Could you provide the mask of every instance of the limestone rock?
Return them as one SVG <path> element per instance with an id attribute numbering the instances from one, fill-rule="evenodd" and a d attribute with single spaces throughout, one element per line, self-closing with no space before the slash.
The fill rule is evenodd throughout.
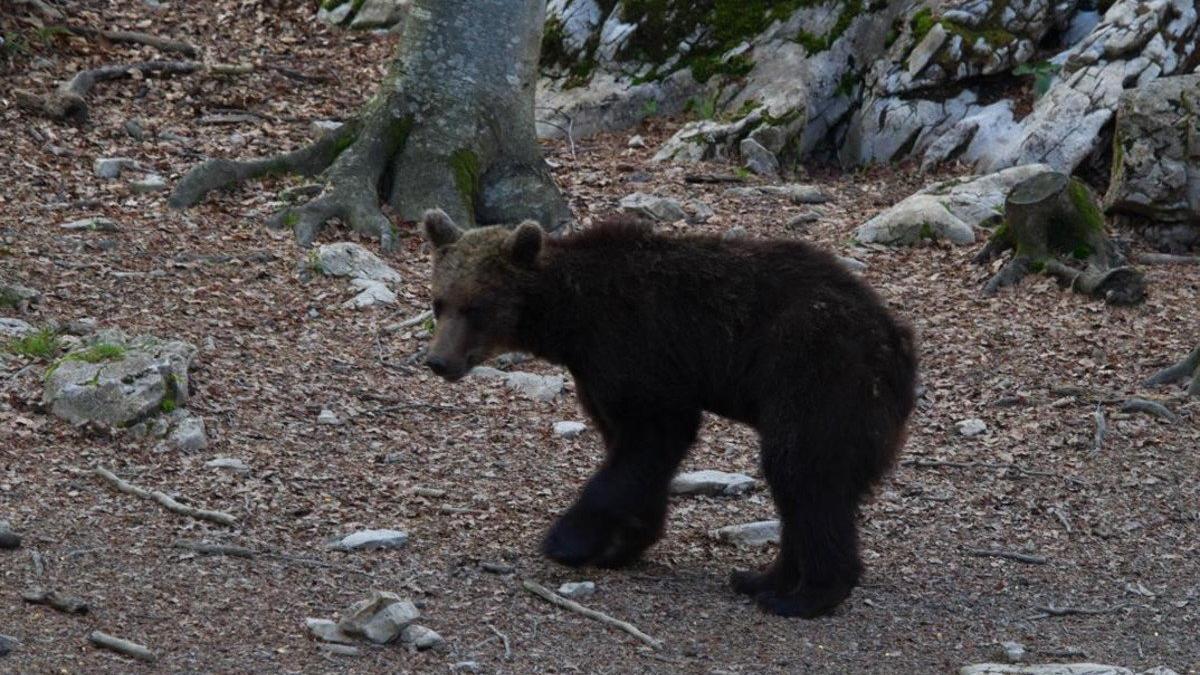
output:
<path id="1" fill-rule="evenodd" d="M 620 205 L 625 211 L 650 218 L 657 221 L 672 222 L 685 219 L 686 215 L 678 201 L 673 199 L 660 197 L 639 192 L 628 195 L 620 201 Z"/>
<path id="2" fill-rule="evenodd" d="M 374 550 L 397 549 L 401 548 L 407 543 L 409 536 L 406 532 L 388 529 L 380 529 L 376 530 L 363 530 L 350 534 L 331 544 L 330 548 L 347 551 L 356 550 Z"/>
<path id="3" fill-rule="evenodd" d="M 413 647 L 421 651 L 432 649 L 442 646 L 445 641 L 440 634 L 424 626 L 417 624 L 409 624 L 401 631 L 401 642 L 406 645 Z"/>
<path id="4" fill-rule="evenodd" d="M 351 22 L 350 27 L 356 29 L 363 29 L 386 28 L 396 24 L 403 16 L 408 4 L 408 0 L 364 0 L 355 15 Z"/>
<path id="5" fill-rule="evenodd" d="M 1106 211 L 1125 214 L 1159 225 L 1181 223 L 1195 226 L 1195 241 L 1200 241 L 1200 73 L 1159 79 L 1123 93 L 1118 107 L 1114 147 L 1113 179 L 1104 200 Z"/>
<path id="6" fill-rule="evenodd" d="M 9 550 L 19 548 L 22 541 L 21 537 L 13 531 L 7 521 L 0 520 L 0 550 Z"/>
<path id="7" fill-rule="evenodd" d="M 168 189 L 168 185 L 166 181 L 162 176 L 155 174 L 149 174 L 138 180 L 131 181 L 129 185 L 131 190 L 136 194 L 144 194 L 164 191 Z"/>
<path id="8" fill-rule="evenodd" d="M 30 306 L 39 303 L 42 294 L 36 290 L 17 283 L 0 280 L 0 308 L 13 308 L 20 312 L 26 312 Z"/>
<path id="9" fill-rule="evenodd" d="M 22 320 L 13 318 L 0 317 L 0 339 L 5 341 L 23 337 L 36 331 L 32 325 Z"/>
<path id="10" fill-rule="evenodd" d="M 160 412 L 169 412 L 186 404 L 190 392 L 188 370 L 197 351 L 193 344 L 144 336 L 127 340 L 117 332 L 100 332 L 86 347 L 69 353 L 53 366 L 46 376 L 43 401 L 53 414 L 74 424 L 97 422 L 122 427 L 141 421 Z"/>
<path id="11" fill-rule="evenodd" d="M 15 638 L 4 634 L 0 634 L 0 657 L 5 656 L 15 649 L 21 642 Z"/>
<path id="12" fill-rule="evenodd" d="M 395 640 L 407 626 L 420 617 L 420 612 L 410 601 L 404 600 L 392 592 L 372 591 L 367 598 L 356 603 L 345 610 L 337 626 L 345 633 L 351 635 L 359 635 L 377 644 L 385 644 Z"/>
<path id="13" fill-rule="evenodd" d="M 583 433 L 587 428 L 585 423 L 574 421 L 560 421 L 553 424 L 554 433 L 560 437 L 567 439 L 572 439 L 577 437 Z"/>
<path id="14" fill-rule="evenodd" d="M 480 366 L 473 369 L 470 374 L 474 376 L 492 379 L 500 379 L 504 381 L 506 388 L 516 391 L 533 400 L 546 402 L 554 399 L 562 393 L 565 387 L 565 381 L 561 375 L 546 376 L 520 371 L 507 372 L 485 366 Z"/>
<path id="15" fill-rule="evenodd" d="M 714 470 L 702 470 L 678 474 L 670 483 L 670 494 L 689 495 L 723 495 L 730 496 L 742 494 L 754 488 L 758 481 L 749 476 L 739 473 L 732 473 Z"/>
<path id="16" fill-rule="evenodd" d="M 594 582 L 587 581 L 581 582 L 569 582 L 561 584 L 557 590 L 558 595 L 572 599 L 579 599 L 591 596 L 595 593 L 596 589 Z"/>
<path id="17" fill-rule="evenodd" d="M 135 159 L 120 157 L 112 158 L 99 158 L 94 161 L 93 166 L 94 173 L 97 177 L 107 179 L 113 179 L 118 178 L 123 171 L 127 169 L 136 169 L 140 166 Z"/>
<path id="18" fill-rule="evenodd" d="M 744 138 L 739 145 L 739 149 L 744 166 L 753 173 L 764 176 L 774 176 L 778 174 L 780 169 L 779 162 L 775 155 L 753 138 Z"/>
<path id="19" fill-rule="evenodd" d="M 351 242 L 339 242 L 320 246 L 315 253 L 315 265 L 322 273 L 332 276 L 340 276 L 384 282 L 400 282 L 402 277 L 382 260 L 362 246 Z"/>
<path id="20" fill-rule="evenodd" d="M 305 618 L 305 624 L 306 632 L 314 639 L 324 642 L 350 645 L 355 642 L 354 638 L 344 632 L 338 625 L 338 623 L 328 619 L 310 618 Z"/>
<path id="21" fill-rule="evenodd" d="M 322 409 L 319 413 L 317 419 L 317 424 L 327 426 L 336 426 L 341 424 L 340 418 L 332 411 L 328 409 Z"/>
<path id="22" fill-rule="evenodd" d="M 714 531 L 713 536 L 720 541 L 738 546 L 755 548 L 770 544 L 779 544 L 781 533 L 780 522 L 776 520 L 769 520 L 737 525 L 726 526 Z"/>
<path id="23" fill-rule="evenodd" d="M 383 282 L 369 279 L 355 278 L 350 281 L 352 287 L 361 290 L 356 296 L 343 304 L 343 308 L 366 308 L 378 305 L 394 305 L 398 296 Z"/>
<path id="24" fill-rule="evenodd" d="M 955 426 L 959 434 L 966 437 L 972 437 L 980 435 L 987 431 L 987 425 L 983 420 L 976 418 L 971 418 L 956 422 Z"/>
<path id="25" fill-rule="evenodd" d="M 237 473 L 248 473 L 251 469 L 245 462 L 237 458 L 223 457 L 219 457 L 208 461 L 203 465 L 207 468 L 233 471 Z"/>
<path id="26" fill-rule="evenodd" d="M 170 434 L 169 440 L 175 449 L 186 452 L 193 452 L 205 449 L 208 445 L 205 422 L 203 418 L 186 412 L 178 421 Z"/>

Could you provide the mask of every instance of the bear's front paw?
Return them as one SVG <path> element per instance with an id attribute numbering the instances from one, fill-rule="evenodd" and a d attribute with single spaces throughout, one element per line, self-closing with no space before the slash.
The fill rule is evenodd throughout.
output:
<path id="1" fill-rule="evenodd" d="M 732 588 L 736 593 L 754 597 L 775 585 L 773 576 L 770 571 L 766 572 L 759 572 L 740 570 L 735 570 L 730 575 L 729 581 Z"/>
<path id="2" fill-rule="evenodd" d="M 542 550 L 547 557 L 567 566 L 579 567 L 596 561 L 608 547 L 611 536 L 611 527 L 593 519 L 581 518 L 571 513 L 559 519 L 551 528 L 543 543 Z"/>

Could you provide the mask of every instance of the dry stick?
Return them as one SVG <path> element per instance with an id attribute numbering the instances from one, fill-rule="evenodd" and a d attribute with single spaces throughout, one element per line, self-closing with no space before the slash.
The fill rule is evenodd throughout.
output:
<path id="1" fill-rule="evenodd" d="M 1179 417 L 1168 408 L 1162 404 L 1155 401 L 1135 397 L 1127 400 L 1123 403 L 1120 409 L 1123 412 L 1141 412 L 1173 422 L 1178 421 Z"/>
<path id="2" fill-rule="evenodd" d="M 154 662 L 156 658 L 155 654 L 142 645 L 109 635 L 100 631 L 93 631 L 89 636 L 89 641 L 93 644 L 145 662 Z"/>
<path id="3" fill-rule="evenodd" d="M 511 659 L 512 653 L 510 643 L 508 636 L 500 631 L 490 624 L 488 624 L 488 628 L 498 637 L 502 640 L 505 654 L 505 659 Z"/>
<path id="4" fill-rule="evenodd" d="M 433 310 L 427 310 L 418 314 L 413 317 L 398 323 L 395 327 L 399 329 L 405 328 L 420 324 L 433 317 Z"/>
<path id="5" fill-rule="evenodd" d="M 237 520 L 234 516 L 225 513 L 194 508 L 180 503 L 165 493 L 154 491 L 149 491 L 124 481 L 106 469 L 96 467 L 92 472 L 107 481 L 118 491 L 156 502 L 168 510 L 178 514 L 223 525 L 230 526 L 236 524 Z"/>
<path id="6" fill-rule="evenodd" d="M 60 120 L 72 117 L 85 117 L 87 113 L 87 104 L 85 98 L 97 82 L 125 78 L 135 71 L 144 76 L 152 74 L 189 74 L 205 68 L 201 63 L 186 61 L 150 61 L 141 63 L 104 66 L 79 72 L 71 79 L 60 84 L 57 90 L 46 96 L 40 96 L 29 92 L 13 91 L 14 95 L 22 106 L 32 109 L 50 118 Z"/>
<path id="7" fill-rule="evenodd" d="M 1142 253 L 1137 256 L 1137 262 L 1148 265 L 1162 265 L 1177 264 L 1200 265 L 1200 256 L 1191 256 L 1157 253 Z"/>
<path id="8" fill-rule="evenodd" d="M 1107 428 L 1104 412 L 1101 406 L 1097 403 L 1093 416 L 1096 426 L 1093 442 L 1092 455 L 1097 454 L 1101 451 Z"/>
<path id="9" fill-rule="evenodd" d="M 242 546 L 219 544 L 211 544 L 199 542 L 191 542 L 180 540 L 173 544 L 174 548 L 189 550 L 198 554 L 205 555 L 221 555 L 233 557 L 248 558 L 253 558 L 258 552 Z"/>
<path id="10" fill-rule="evenodd" d="M 620 620 L 598 611 L 591 609 L 558 595 L 541 585 L 525 579 L 523 586 L 527 591 L 542 598 L 555 605 L 583 615 L 632 635 L 657 650 L 662 647 L 663 642 L 646 634 L 630 623 Z"/>
<path id="11" fill-rule="evenodd" d="M 60 29 L 76 35 L 87 37 L 101 37 L 112 42 L 122 42 L 138 44 L 154 47 L 162 51 L 180 53 L 190 58 L 198 57 L 198 50 L 193 46 L 185 42 L 162 37 L 140 32 L 116 30 L 108 30 L 79 26 L 56 26 L 52 28 Z"/>
<path id="12" fill-rule="evenodd" d="M 172 547 L 191 551 L 203 555 L 220 555 L 250 559 L 261 557 L 277 560 L 283 563 L 327 569 L 374 578 L 371 573 L 349 567 L 343 566 L 314 559 L 300 557 L 272 551 L 261 551 L 242 546 L 221 544 L 212 544 L 180 540 L 174 543 Z"/>
<path id="13" fill-rule="evenodd" d="M 1084 615 L 1099 615 L 1111 613 L 1127 607 L 1127 603 L 1122 603 L 1108 608 L 1097 609 L 1070 607 L 1058 607 L 1053 605 L 1039 606 L 1035 608 L 1042 614 L 1031 616 L 1030 619 L 1040 619 L 1055 616 Z"/>
<path id="14" fill-rule="evenodd" d="M 970 549 L 966 551 L 968 555 L 979 557 L 997 557 L 1016 561 L 1029 564 L 1046 564 L 1049 560 L 1045 557 L 1036 555 L 998 549 Z"/>

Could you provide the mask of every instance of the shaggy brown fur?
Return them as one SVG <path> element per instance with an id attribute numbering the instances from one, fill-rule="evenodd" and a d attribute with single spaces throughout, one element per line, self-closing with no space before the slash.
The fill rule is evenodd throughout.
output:
<path id="1" fill-rule="evenodd" d="M 916 358 L 911 330 L 891 316 L 877 296 L 826 252 L 797 241 L 728 240 L 707 236 L 667 237 L 628 221 L 609 222 L 559 240 L 545 238 L 534 222 L 511 231 L 488 227 L 461 233 L 442 213 L 430 212 L 424 226 L 436 249 L 432 287 L 439 326 L 427 360 L 431 368 L 452 381 L 495 352 L 519 349 L 564 366 L 574 375 L 580 400 L 605 440 L 608 459 L 548 534 L 543 547 L 547 556 L 569 565 L 621 566 L 633 562 L 660 537 L 667 509 L 669 481 L 693 441 L 704 410 L 756 427 L 762 442 L 762 470 L 782 520 L 782 543 L 775 563 L 763 573 L 735 572 L 731 584 L 774 614 L 811 617 L 832 611 L 849 593 L 861 575 L 856 529 L 858 506 L 894 462 L 914 400 Z"/>

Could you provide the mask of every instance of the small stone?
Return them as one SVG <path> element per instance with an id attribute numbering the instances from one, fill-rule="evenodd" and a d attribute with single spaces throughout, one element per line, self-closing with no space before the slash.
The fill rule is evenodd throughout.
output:
<path id="1" fill-rule="evenodd" d="M 452 664 L 450 667 L 451 672 L 462 672 L 477 673 L 481 672 L 481 665 L 476 661 L 462 661 Z"/>
<path id="2" fill-rule="evenodd" d="M 82 317 L 68 322 L 65 327 L 66 333 L 73 336 L 86 336 L 95 333 L 98 328 L 98 322 L 95 318 L 87 317 Z"/>
<path id="3" fill-rule="evenodd" d="M 485 366 L 478 366 L 471 371 L 471 375 L 492 379 L 503 379 L 507 388 L 521 393 L 532 400 L 547 402 L 553 400 L 562 393 L 565 387 L 565 382 L 562 376 L 543 376 L 521 371 L 507 372 Z"/>
<path id="4" fill-rule="evenodd" d="M 347 551 L 354 550 L 370 550 L 399 549 L 405 545 L 409 537 L 406 532 L 388 529 L 379 529 L 377 530 L 363 530 L 350 534 L 331 544 L 330 548 Z"/>
<path id="5" fill-rule="evenodd" d="M 695 495 L 724 495 L 731 496 L 741 494 L 750 490 L 757 484 L 756 480 L 747 475 L 713 470 L 703 470 L 680 474 L 673 479 L 670 484 L 670 492 L 674 494 Z"/>
<path id="6" fill-rule="evenodd" d="M 239 473 L 248 473 L 250 470 L 250 466 L 240 459 L 227 457 L 219 457 L 208 461 L 203 465 L 207 468 L 233 471 Z"/>
<path id="7" fill-rule="evenodd" d="M 416 624 L 410 624 L 404 628 L 401 634 L 401 640 L 403 644 L 412 646 L 421 651 L 436 648 L 444 644 L 444 639 L 436 632 L 426 627 Z"/>
<path id="8" fill-rule="evenodd" d="M 395 304 L 397 296 L 385 283 L 369 279 L 356 278 L 351 280 L 351 286 L 361 291 L 357 296 L 342 304 L 343 308 L 351 309 L 356 308 L 360 309 L 380 305 L 390 305 Z"/>
<path id="9" fill-rule="evenodd" d="M 805 204 L 821 204 L 831 201 L 831 197 L 823 190 L 816 185 L 798 184 L 793 183 L 781 186 L 763 186 L 757 189 L 763 194 L 776 195 L 787 197 L 793 203 L 798 205 Z"/>
<path id="10" fill-rule="evenodd" d="M 367 598 L 356 603 L 343 612 L 343 618 L 338 622 L 338 626 L 342 631 L 351 635 L 360 635 L 377 644 L 385 644 L 395 639 L 403 629 L 420 617 L 420 612 L 410 601 L 404 600 L 392 592 L 373 591 Z"/>
<path id="11" fill-rule="evenodd" d="M 305 618 L 305 625 L 307 633 L 314 639 L 324 642 L 347 644 L 353 644 L 355 639 L 343 632 L 336 622 L 327 619 L 311 618 Z"/>
<path id="12" fill-rule="evenodd" d="M 166 190 L 168 187 L 166 180 L 161 176 L 156 174 L 151 174 L 145 176 L 141 179 L 130 182 L 130 189 L 136 194 L 143 194 L 157 192 Z"/>
<path id="13" fill-rule="evenodd" d="M 839 263 L 845 268 L 854 272 L 861 272 L 869 268 L 867 264 L 854 258 L 837 255 L 836 258 Z"/>
<path id="14" fill-rule="evenodd" d="M 36 329 L 29 323 L 19 319 L 3 317 L 0 317 L 0 338 L 10 339 L 19 338 L 34 332 Z"/>
<path id="15" fill-rule="evenodd" d="M 402 276 L 381 259 L 362 246 L 351 242 L 340 242 L 320 246 L 314 255 L 313 262 L 315 267 L 323 273 L 330 276 L 341 276 L 383 282 L 402 282 Z"/>
<path id="16" fill-rule="evenodd" d="M 11 530 L 10 524 L 6 521 L 0 521 L 0 550 L 12 550 L 20 547 L 22 542 L 21 537 Z"/>
<path id="17" fill-rule="evenodd" d="M 334 426 L 342 424 L 340 418 L 332 411 L 328 409 L 322 409 L 317 418 L 317 424 L 324 425 Z"/>
<path id="18" fill-rule="evenodd" d="M 114 232 L 119 229 L 117 222 L 111 219 L 103 217 L 90 217 L 63 223 L 59 227 L 66 230 L 80 230 L 91 231 Z"/>
<path id="19" fill-rule="evenodd" d="M 573 439 L 581 435 L 587 428 L 586 424 L 576 421 L 561 421 L 554 423 L 553 428 L 556 435 L 565 439 Z"/>
<path id="20" fill-rule="evenodd" d="M 357 656 L 361 654 L 361 650 L 357 647 L 349 645 L 329 642 L 319 642 L 316 647 L 322 651 L 329 654 L 339 656 Z"/>
<path id="21" fill-rule="evenodd" d="M 755 174 L 765 176 L 774 176 L 778 175 L 780 167 L 777 156 L 752 138 L 745 138 L 740 142 L 739 147 L 744 166 Z"/>
<path id="22" fill-rule="evenodd" d="M 982 420 L 977 418 L 970 418 L 954 423 L 959 434 L 966 437 L 973 437 L 984 433 L 987 429 L 986 423 Z"/>
<path id="23" fill-rule="evenodd" d="M 572 582 L 564 583 L 557 589 L 557 593 L 565 598 L 578 599 L 588 597 L 594 594 L 596 590 L 595 583 L 587 580 L 582 582 Z"/>
<path id="24" fill-rule="evenodd" d="M 627 143 L 627 147 L 632 148 L 646 148 L 647 144 L 643 136 L 639 135 L 635 135 L 630 137 Z"/>
<path id="25" fill-rule="evenodd" d="M 806 226 L 819 221 L 820 217 L 817 213 L 809 211 L 797 215 L 793 217 L 786 222 L 785 227 L 790 230 L 801 230 L 806 228 Z"/>
<path id="26" fill-rule="evenodd" d="M 133 138 L 140 141 L 145 139 L 146 135 L 144 127 L 140 121 L 136 119 L 131 119 L 124 122 L 123 128 L 128 135 Z"/>
<path id="27" fill-rule="evenodd" d="M 621 208 L 628 212 L 650 218 L 657 221 L 668 222 L 673 222 L 686 219 L 686 215 L 679 203 L 673 199 L 660 197 L 640 192 L 636 192 L 627 196 L 620 201 Z"/>
<path id="28" fill-rule="evenodd" d="M 1024 647 L 1019 643 L 1011 641 L 1005 641 L 998 644 L 998 655 L 1004 662 L 1012 664 L 1021 663 L 1024 659 L 1026 652 Z"/>
<path id="29" fill-rule="evenodd" d="M 702 224 L 707 222 L 715 216 L 715 212 L 711 206 L 704 202 L 699 200 L 690 200 L 684 204 L 684 209 L 687 214 L 687 222 L 691 224 Z"/>
<path id="30" fill-rule="evenodd" d="M 760 196 L 761 194 L 758 188 L 754 187 L 733 187 L 725 190 L 723 194 L 728 197 L 745 198 L 751 198 Z"/>
<path id="31" fill-rule="evenodd" d="M 205 423 L 202 418 L 188 413 L 176 425 L 169 438 L 170 443 L 179 451 L 192 452 L 203 450 L 208 446 Z"/>
<path id="32" fill-rule="evenodd" d="M 37 304 L 41 298 L 41 293 L 34 289 L 16 283 L 0 282 L 0 307 L 10 307 L 22 313 L 28 311 L 30 305 Z"/>
<path id="33" fill-rule="evenodd" d="M 761 547 L 766 544 L 778 544 L 780 540 L 780 520 L 770 520 L 723 527 L 715 531 L 713 535 L 720 541 L 743 547 Z"/>
<path id="34" fill-rule="evenodd" d="M 15 637 L 7 636 L 9 635 L 0 634 L 0 656 L 5 656 L 15 649 L 20 643 Z"/>
<path id="35" fill-rule="evenodd" d="M 127 169 L 136 169 L 139 165 L 135 160 L 128 158 L 117 157 L 115 158 L 99 158 L 95 160 L 93 165 L 95 176 L 106 179 L 113 179 L 118 178 L 123 171 Z"/>
<path id="36" fill-rule="evenodd" d="M 747 238 L 748 232 L 745 227 L 740 226 L 736 226 L 729 229 L 722 234 L 722 240 L 727 241 L 733 241 Z"/>
<path id="37" fill-rule="evenodd" d="M 497 562 L 483 562 L 481 565 L 481 569 L 486 572 L 493 574 L 502 575 L 512 574 L 515 570 L 515 566 L 509 563 Z"/>

